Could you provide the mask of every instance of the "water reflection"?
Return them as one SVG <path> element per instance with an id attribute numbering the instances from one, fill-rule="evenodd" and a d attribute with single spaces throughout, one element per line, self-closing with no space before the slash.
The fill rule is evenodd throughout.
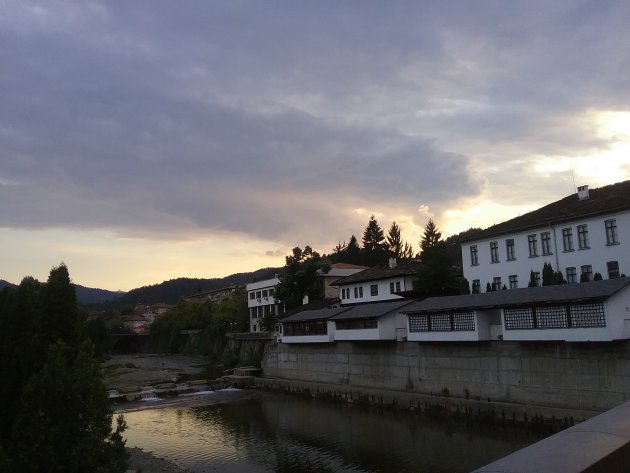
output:
<path id="1" fill-rule="evenodd" d="M 259 472 L 323 473 L 356 472 L 374 473 L 419 472 L 453 473 L 469 471 L 537 440 L 517 431 L 506 431 L 500 428 L 482 430 L 450 422 L 429 422 L 407 412 L 370 413 L 355 407 L 274 394 L 264 394 L 256 398 L 230 403 L 198 407 L 153 409 L 124 414 L 130 427 L 126 434 L 129 446 L 137 446 L 173 460 L 177 463 L 198 472 L 215 471 L 230 473 Z"/>

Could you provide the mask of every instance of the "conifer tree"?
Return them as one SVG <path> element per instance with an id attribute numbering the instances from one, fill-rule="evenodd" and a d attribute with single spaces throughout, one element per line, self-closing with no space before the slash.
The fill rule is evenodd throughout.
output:
<path id="1" fill-rule="evenodd" d="M 435 224 L 431 218 L 426 225 L 424 231 L 423 235 L 420 241 L 421 254 L 426 250 L 437 245 L 441 238 L 441 232 L 439 232 Z"/>
<path id="2" fill-rule="evenodd" d="M 384 233 L 377 221 L 374 215 L 372 215 L 364 231 L 362 240 L 363 248 L 363 252 L 365 263 L 372 266 L 386 263 L 387 253 Z"/>
<path id="3" fill-rule="evenodd" d="M 387 240 L 388 254 L 392 257 L 399 259 L 409 259 L 413 257 L 413 250 L 411 246 L 402 239 L 400 228 L 397 223 L 393 220 L 387 235 Z"/>

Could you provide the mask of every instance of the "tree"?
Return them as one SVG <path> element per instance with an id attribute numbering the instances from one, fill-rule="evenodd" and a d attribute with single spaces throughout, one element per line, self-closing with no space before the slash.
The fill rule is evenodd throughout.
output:
<path id="1" fill-rule="evenodd" d="M 528 287 L 537 287 L 538 285 L 535 274 L 533 270 L 531 270 L 530 273 L 530 279 L 528 285 Z"/>
<path id="2" fill-rule="evenodd" d="M 413 248 L 406 242 L 402 240 L 400 229 L 395 220 L 393 221 L 388 232 L 386 242 L 389 256 L 399 259 L 411 259 L 413 256 Z"/>
<path id="3" fill-rule="evenodd" d="M 425 249 L 422 254 L 422 262 L 418 273 L 417 284 L 417 290 L 423 294 L 429 296 L 447 295 L 460 293 L 460 284 L 456 276 L 448 255 L 448 250 L 445 242 L 437 242 L 439 243 Z"/>
<path id="4" fill-rule="evenodd" d="M 441 232 L 439 232 L 435 224 L 431 218 L 426 225 L 423 235 L 420 241 L 421 255 L 425 252 L 424 251 L 437 245 L 441 238 Z"/>
<path id="5" fill-rule="evenodd" d="M 92 471 L 100 473 L 125 471 L 127 459 L 122 435 L 125 425 L 121 417 L 116 428 L 112 431 L 112 412 L 98 362 L 93 355 L 92 343 L 87 340 L 79 324 L 79 315 L 74 288 L 71 284 L 67 268 L 63 264 L 51 270 L 47 284 L 42 284 L 31 278 L 25 278 L 19 286 L 3 292 L 0 298 L 0 365 L 3 375 L 0 392 L 0 470 L 10 472 L 71 472 Z"/>
<path id="6" fill-rule="evenodd" d="M 547 286 L 556 284 L 556 276 L 553 268 L 550 263 L 545 262 L 543 267 L 542 276 L 542 285 Z"/>
<path id="7" fill-rule="evenodd" d="M 279 274 L 278 278 L 280 282 L 276 285 L 274 294 L 276 299 L 282 303 L 286 310 L 301 306 L 303 302 L 304 296 L 308 296 L 310 301 L 317 300 L 323 298 L 323 282 L 317 275 L 317 270 L 321 269 L 327 272 L 330 267 L 329 261 L 321 257 L 318 252 L 312 250 L 311 246 L 305 246 L 304 250 L 298 247 L 293 248 L 293 253 L 285 258 L 286 264 Z"/>
<path id="8" fill-rule="evenodd" d="M 357 237 L 353 234 L 350 239 L 347 245 L 346 250 L 346 258 L 345 262 L 352 264 L 362 264 L 361 255 L 361 249 L 358 243 Z"/>
<path id="9" fill-rule="evenodd" d="M 372 215 L 365 229 L 364 229 L 362 241 L 364 258 L 365 263 L 372 266 L 386 263 L 387 253 L 384 233 L 377 221 L 374 215 Z"/>

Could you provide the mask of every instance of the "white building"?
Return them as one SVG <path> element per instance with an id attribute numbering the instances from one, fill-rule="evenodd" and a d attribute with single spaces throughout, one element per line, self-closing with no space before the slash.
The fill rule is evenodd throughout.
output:
<path id="1" fill-rule="evenodd" d="M 338 263 L 334 263 L 330 265 L 330 269 L 326 272 L 323 272 L 320 268 L 317 272 L 318 276 L 323 279 L 324 295 L 324 299 L 338 299 L 340 295 L 339 287 L 334 285 L 338 280 L 362 271 L 368 269 L 368 267 L 340 262 Z"/>
<path id="2" fill-rule="evenodd" d="M 279 283 L 279 279 L 275 277 L 274 278 L 247 284 L 247 295 L 250 325 L 250 332 L 256 332 L 263 331 L 262 324 L 263 319 L 268 316 L 277 316 L 282 314 L 283 310 L 280 304 L 278 304 L 274 297 L 275 286 Z"/>
<path id="3" fill-rule="evenodd" d="M 572 342 L 609 341 L 630 339 L 630 277 L 573 284 L 515 289 L 510 291 L 497 291 L 485 293 L 429 298 L 406 306 L 402 311 L 408 318 L 408 341 L 470 341 L 493 340 L 520 341 L 563 341 Z"/>
<path id="4" fill-rule="evenodd" d="M 405 261 L 398 263 L 392 258 L 388 266 L 382 267 L 372 267 L 348 276 L 332 284 L 339 287 L 341 305 L 402 299 L 402 293 L 413 291 L 413 282 L 417 277 L 419 267 L 418 263 Z"/>
<path id="5" fill-rule="evenodd" d="M 537 210 L 491 227 L 471 237 L 462 243 L 462 256 L 464 277 L 470 282 L 473 292 L 485 292 L 488 284 L 495 288 L 515 288 L 528 286 L 531 271 L 540 284 L 544 264 L 549 262 L 555 271 L 560 271 L 568 283 L 592 280 L 596 273 L 600 273 L 604 279 L 615 278 L 630 271 L 630 180 L 600 188 L 588 190 L 588 186 L 580 186 L 577 193 L 545 206 Z"/>

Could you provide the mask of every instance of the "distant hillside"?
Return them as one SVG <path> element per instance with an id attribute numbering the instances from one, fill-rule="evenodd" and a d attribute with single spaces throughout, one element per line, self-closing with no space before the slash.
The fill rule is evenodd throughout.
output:
<path id="1" fill-rule="evenodd" d="M 7 282 L 9 281 L 1 280 L 0 278 L 0 290 L 1 290 L 6 287 L 10 287 L 14 286 L 14 284 Z"/>
<path id="2" fill-rule="evenodd" d="M 102 289 L 85 287 L 77 284 L 74 284 L 77 300 L 82 305 L 95 305 L 102 304 L 106 302 L 112 301 L 124 295 L 125 293 L 121 291 L 111 291 Z"/>
<path id="3" fill-rule="evenodd" d="M 252 282 L 271 278 L 280 271 L 280 268 L 264 268 L 253 272 L 232 274 L 223 278 L 202 279 L 196 278 L 179 278 L 152 285 L 134 289 L 115 299 L 101 305 L 111 308 L 117 308 L 132 307 L 138 304 L 152 304 L 159 303 L 176 304 L 182 298 L 197 293 L 234 285 L 243 285 Z"/>

